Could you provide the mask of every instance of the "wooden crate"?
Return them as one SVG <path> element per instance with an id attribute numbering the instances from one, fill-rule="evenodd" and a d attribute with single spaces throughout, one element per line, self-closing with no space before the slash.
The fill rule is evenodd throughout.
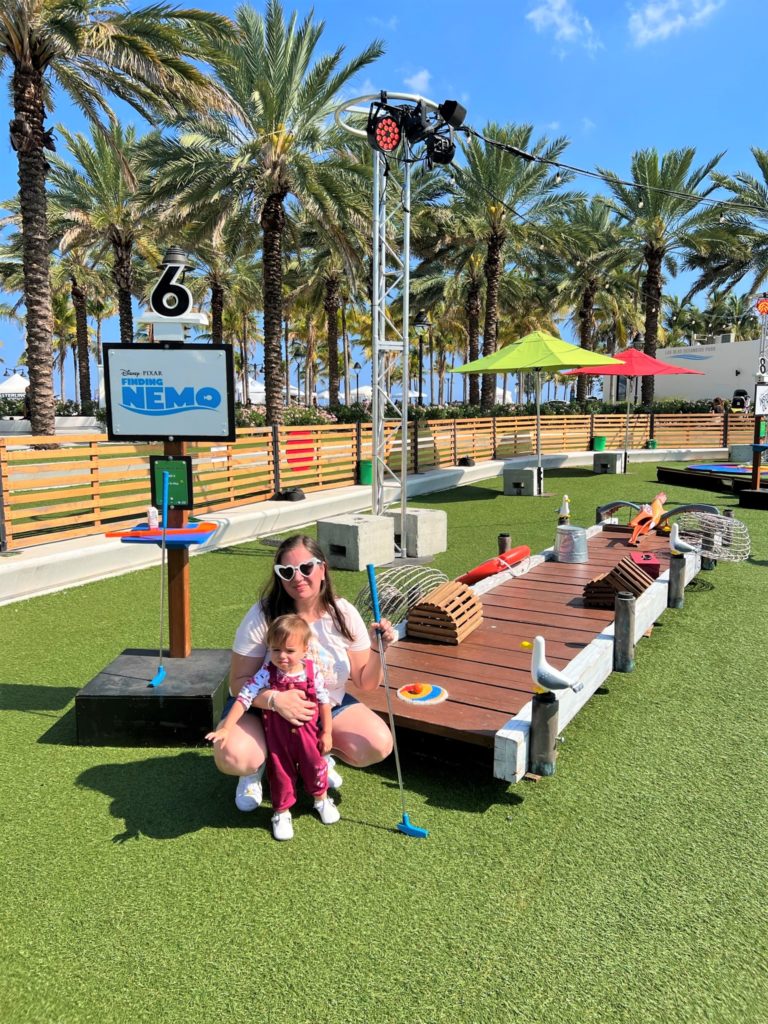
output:
<path id="1" fill-rule="evenodd" d="M 591 608 L 614 608 L 616 592 L 627 591 L 637 597 L 647 589 L 653 581 L 650 576 L 633 561 L 632 557 L 628 555 L 623 558 L 611 571 L 593 579 L 585 585 L 583 593 L 584 605 Z"/>
<path id="2" fill-rule="evenodd" d="M 449 580 L 427 595 L 409 610 L 407 618 L 407 637 L 427 639 L 453 645 L 457 645 L 483 622 L 482 604 L 472 589 L 464 584 Z"/>

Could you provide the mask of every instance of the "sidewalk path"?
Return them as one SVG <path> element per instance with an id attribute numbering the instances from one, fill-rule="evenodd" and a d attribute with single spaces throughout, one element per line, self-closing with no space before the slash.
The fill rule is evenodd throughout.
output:
<path id="1" fill-rule="evenodd" d="M 123 544 L 118 540 L 98 535 L 39 545 L 0 556 L 0 605 L 7 604 L 160 564 L 160 549 L 152 545 Z M 351 486 L 327 491 L 311 492 L 300 502 L 266 501 L 205 515 L 206 520 L 219 522 L 219 529 L 208 543 L 190 548 L 192 556 L 211 550 L 247 542 L 260 537 L 305 527 L 319 520 L 371 509 L 371 490 L 370 486 Z M 408 478 L 407 487 L 409 499 L 502 475 L 504 464 L 531 465 L 531 455 L 513 459 L 483 462 L 471 467 L 454 467 L 429 471 Z M 728 456 L 726 449 L 666 450 L 631 450 L 630 461 L 671 461 L 724 459 Z M 592 466 L 593 452 L 572 452 L 541 456 L 544 468 Z M 386 486 L 387 501 L 394 506 L 400 499 L 400 486 Z"/>

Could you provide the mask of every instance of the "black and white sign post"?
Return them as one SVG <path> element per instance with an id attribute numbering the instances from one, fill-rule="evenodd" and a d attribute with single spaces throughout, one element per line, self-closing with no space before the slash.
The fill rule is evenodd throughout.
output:
<path id="1" fill-rule="evenodd" d="M 160 545 L 167 552 L 169 659 L 164 665 L 164 576 L 161 580 L 160 648 L 125 649 L 75 696 L 77 742 L 90 745 L 197 746 L 220 719 L 226 695 L 230 650 L 191 648 L 188 546 L 200 524 L 188 525 L 188 510 L 193 504 L 191 467 L 184 453 L 188 442 L 210 441 L 225 444 L 235 439 L 232 346 L 186 342 L 191 328 L 207 326 L 207 315 L 193 311 L 192 296 L 182 281 L 187 259 L 181 250 L 169 249 L 164 259 L 161 274 L 151 294 L 151 307 L 138 321 L 152 326 L 152 344 L 104 345 L 104 375 L 108 437 L 117 441 L 163 442 L 164 454 L 151 459 L 153 505 L 167 480 L 167 520 L 161 532 L 142 522 L 119 536 L 125 541 Z"/>
<path id="2" fill-rule="evenodd" d="M 163 440 L 165 460 L 185 460 L 188 440 L 233 440 L 235 436 L 231 346 L 185 343 L 191 326 L 207 326 L 207 315 L 192 311 L 193 297 L 182 281 L 187 266 L 186 253 L 173 247 L 166 252 L 159 278 L 150 295 L 150 310 L 137 321 L 152 326 L 153 344 L 105 347 L 105 375 L 108 433 L 111 439 L 136 440 Z M 170 546 L 168 550 L 168 599 L 169 657 L 185 658 L 191 653 L 189 582 L 189 551 L 187 546 Z M 170 505 L 165 529 L 182 529 L 188 525 L 190 501 L 183 507 Z"/>

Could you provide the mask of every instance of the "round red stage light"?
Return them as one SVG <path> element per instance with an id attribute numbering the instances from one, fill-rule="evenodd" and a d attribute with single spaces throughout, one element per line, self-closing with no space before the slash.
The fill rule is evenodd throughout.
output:
<path id="1" fill-rule="evenodd" d="M 400 126 L 396 120 L 388 114 L 376 121 L 374 132 L 376 146 L 383 152 L 392 152 L 399 146 L 402 136 Z"/>

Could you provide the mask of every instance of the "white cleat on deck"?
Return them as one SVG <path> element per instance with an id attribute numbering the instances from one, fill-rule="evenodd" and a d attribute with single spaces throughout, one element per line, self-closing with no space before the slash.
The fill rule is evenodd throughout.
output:
<path id="1" fill-rule="evenodd" d="M 572 684 L 563 673 L 547 662 L 545 654 L 545 642 L 544 637 L 538 635 L 534 638 L 531 668 L 531 675 L 539 693 L 560 691 L 570 689 L 576 692 L 582 689 L 584 683 Z"/>
<path id="2" fill-rule="evenodd" d="M 670 537 L 670 552 L 674 555 L 682 555 L 687 553 L 698 552 L 698 548 L 681 538 L 678 523 L 673 522 L 671 526 Z"/>

